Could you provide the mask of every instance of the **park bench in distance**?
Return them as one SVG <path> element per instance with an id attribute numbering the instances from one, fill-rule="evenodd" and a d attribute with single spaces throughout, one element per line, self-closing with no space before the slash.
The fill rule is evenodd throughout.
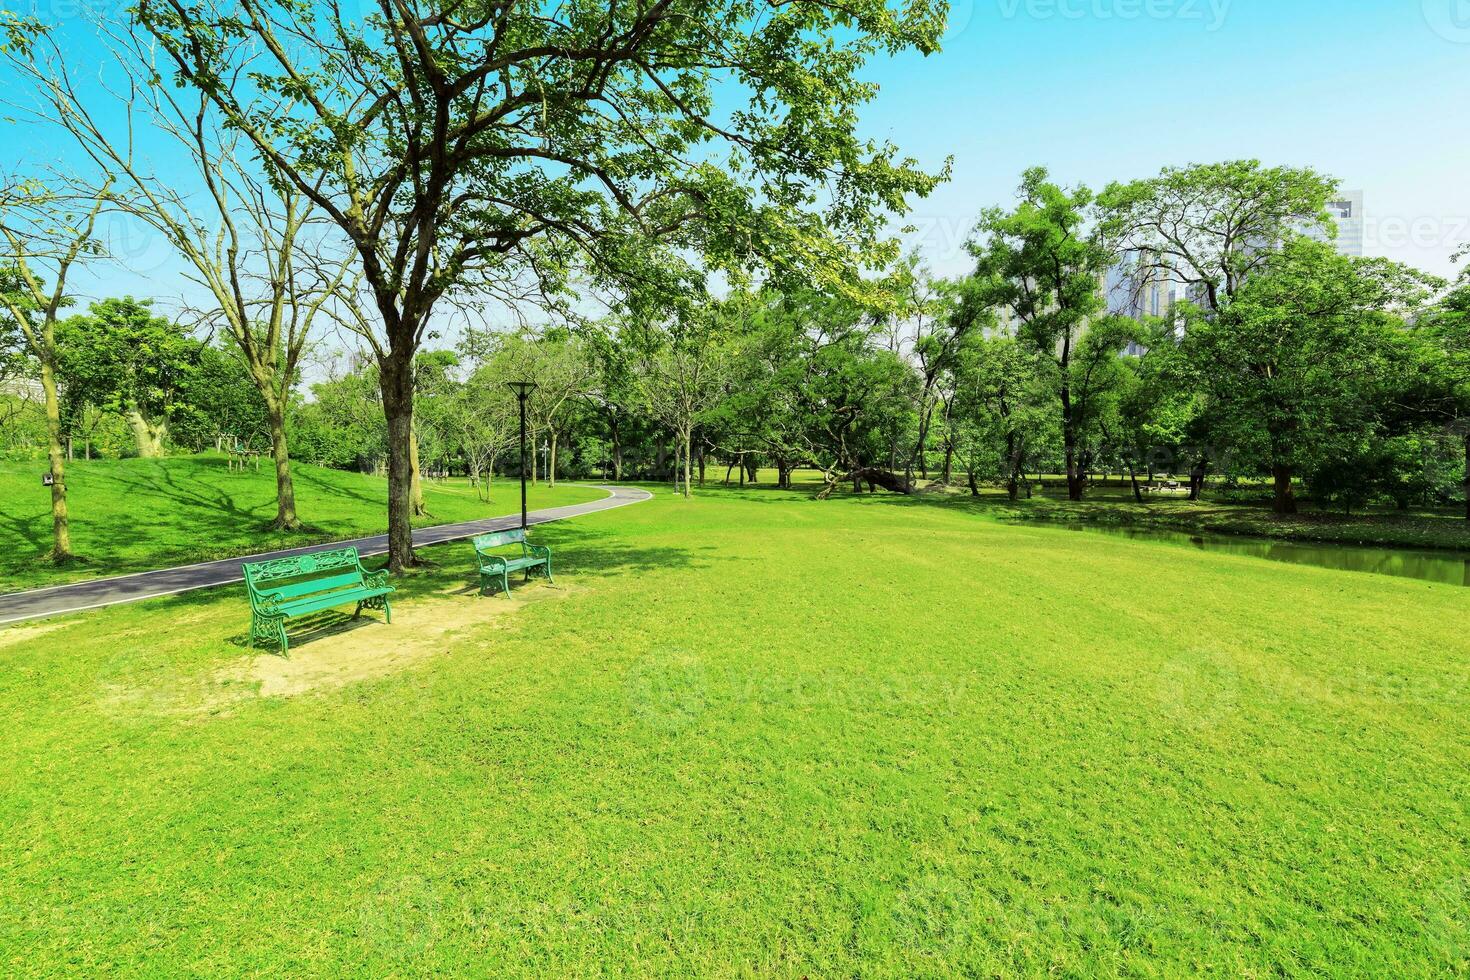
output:
<path id="1" fill-rule="evenodd" d="M 486 594 L 498 582 L 504 592 L 509 593 L 508 573 L 512 571 L 524 570 L 528 581 L 533 568 L 541 567 L 548 581 L 553 581 L 551 566 L 551 552 L 549 547 L 530 544 L 523 529 L 518 528 L 475 536 L 472 540 L 478 567 L 481 595 Z M 495 549 L 516 544 L 521 546 L 520 558 L 490 553 Z"/>
<path id="2" fill-rule="evenodd" d="M 255 563 L 244 563 L 242 567 L 251 605 L 250 645 L 262 640 L 279 644 L 282 655 L 289 651 L 285 620 L 352 602 L 356 603 L 354 618 L 365 608 L 383 608 L 387 621 L 391 624 L 391 609 L 387 596 L 395 590 L 387 584 L 387 570 L 369 572 L 363 568 L 356 547 L 347 547 Z"/>

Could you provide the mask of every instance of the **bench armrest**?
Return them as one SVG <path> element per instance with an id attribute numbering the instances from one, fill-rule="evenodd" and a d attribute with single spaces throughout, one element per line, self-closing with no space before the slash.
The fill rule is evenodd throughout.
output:
<path id="1" fill-rule="evenodd" d="M 486 554 L 480 552 L 476 552 L 477 562 L 479 569 L 486 571 L 497 571 L 505 568 L 507 564 L 505 556 Z"/>
<path id="2" fill-rule="evenodd" d="M 383 588 L 387 587 L 389 573 L 387 569 L 376 570 L 371 572 L 363 571 L 363 582 L 365 587 L 372 588 Z"/>
<path id="3" fill-rule="evenodd" d="M 551 553 L 551 549 L 547 546 L 528 543 L 526 545 L 527 550 L 530 554 L 545 557 L 549 557 Z"/>
<path id="4" fill-rule="evenodd" d="M 251 593 L 251 604 L 253 611 L 262 616 L 270 617 L 280 615 L 279 608 L 281 597 L 274 593 Z"/>

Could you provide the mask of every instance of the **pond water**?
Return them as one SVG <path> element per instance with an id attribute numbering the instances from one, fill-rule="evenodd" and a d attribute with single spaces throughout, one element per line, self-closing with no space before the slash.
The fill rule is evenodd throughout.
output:
<path id="1" fill-rule="evenodd" d="M 1221 535 L 1203 535 L 1194 533 L 1142 528 L 1100 526 L 1084 524 L 1063 524 L 1068 529 L 1193 547 L 1197 549 L 1342 570 L 1413 578 L 1445 584 L 1470 587 L 1470 554 L 1420 549 L 1371 547 L 1330 543 L 1291 541 Z"/>

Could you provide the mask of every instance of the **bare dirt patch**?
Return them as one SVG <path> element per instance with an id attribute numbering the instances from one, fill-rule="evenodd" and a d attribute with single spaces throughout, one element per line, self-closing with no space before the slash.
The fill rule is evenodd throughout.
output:
<path id="1" fill-rule="evenodd" d="M 6 627 L 0 630 L 0 649 L 11 647 L 27 641 L 65 628 L 72 624 L 68 622 L 48 622 L 44 621 L 39 623 Z"/>
<path id="2" fill-rule="evenodd" d="M 241 703 L 260 697 L 291 697 L 328 691 L 409 669 L 451 650 L 456 635 L 471 629 L 507 624 L 529 604 L 566 596 L 569 588 L 538 583 L 520 584 L 511 596 L 478 596 L 472 591 L 457 590 L 395 603 L 392 624 L 385 624 L 381 612 L 367 612 L 359 619 L 337 613 L 288 629 L 292 645 L 288 656 L 261 649 L 244 652 L 241 659 L 207 675 L 175 679 L 166 691 L 112 690 L 106 699 L 115 707 L 128 706 L 170 714 L 192 716 L 226 714 Z"/>

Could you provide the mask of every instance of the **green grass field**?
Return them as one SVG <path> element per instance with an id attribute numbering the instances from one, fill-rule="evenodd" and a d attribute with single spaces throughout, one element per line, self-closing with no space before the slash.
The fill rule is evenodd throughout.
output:
<path id="1" fill-rule="evenodd" d="M 1036 526 L 1005 526 L 961 507 L 919 507 L 891 500 L 713 489 L 690 503 L 670 497 L 537 530 L 556 549 L 559 587 L 524 586 L 513 600 L 474 597 L 463 545 L 429 550 L 439 565 L 401 581 L 393 625 L 327 619 L 285 659 L 241 647 L 247 609 L 236 587 L 0 630 L 0 697 L 9 721 L 0 750 L 0 963 L 7 974 L 343 974 L 909 976 L 1420 976 L 1470 971 L 1470 611 L 1463 588 L 1251 560 Z"/>
<path id="2" fill-rule="evenodd" d="M 296 463 L 293 469 L 300 518 L 310 529 L 296 534 L 267 530 L 276 513 L 274 474 L 264 464 L 259 471 L 228 472 L 225 456 L 213 453 L 187 457 L 73 462 L 67 469 L 73 548 L 84 561 L 59 568 L 36 559 L 51 548 L 50 491 L 40 484 L 44 463 L 0 463 L 0 592 L 379 533 L 386 529 L 386 479 Z M 454 523 L 519 511 L 519 483 L 498 480 L 487 505 L 464 480 L 425 483 L 426 524 Z M 531 489 L 531 508 L 594 500 L 603 493 L 590 487 L 562 485 L 551 491 L 543 486 Z"/>

